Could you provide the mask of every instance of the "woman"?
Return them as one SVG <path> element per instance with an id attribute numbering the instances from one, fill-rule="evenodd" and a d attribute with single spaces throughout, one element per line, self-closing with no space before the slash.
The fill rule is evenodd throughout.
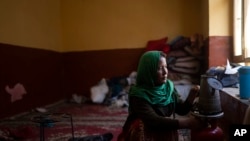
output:
<path id="1" fill-rule="evenodd" d="M 197 93 L 197 89 L 194 94 L 194 88 L 191 92 L 185 102 L 181 102 L 178 98 L 177 92 L 174 88 L 173 83 L 167 79 L 168 72 L 166 60 L 166 56 L 163 52 L 157 51 L 148 51 L 143 54 L 140 59 L 138 68 L 137 72 L 136 85 L 131 88 L 129 94 L 129 115 L 123 127 L 123 132 L 118 136 L 118 141 L 177 141 L 178 139 L 177 130 L 183 128 L 197 128 L 202 125 L 201 121 L 191 116 L 190 117 L 186 116 L 181 118 L 175 118 L 175 113 L 180 115 L 184 115 L 188 113 L 192 106 L 193 101 Z"/>

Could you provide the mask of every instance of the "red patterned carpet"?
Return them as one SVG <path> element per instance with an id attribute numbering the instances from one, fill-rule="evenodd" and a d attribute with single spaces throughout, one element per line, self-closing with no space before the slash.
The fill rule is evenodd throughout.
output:
<path id="1" fill-rule="evenodd" d="M 112 133 L 113 137 L 112 141 L 116 141 L 118 135 L 121 131 L 123 125 L 126 119 L 128 113 L 127 108 L 113 107 L 97 104 L 88 103 L 80 104 L 63 102 L 47 109 L 48 111 L 43 118 L 45 120 L 52 121 L 56 121 L 58 122 L 49 123 L 45 124 L 44 135 L 45 141 L 68 141 L 74 135 L 75 138 L 77 138 L 95 135 L 101 135 L 107 133 Z M 36 141 L 40 141 L 40 123 L 34 122 L 34 117 L 40 117 L 42 117 L 38 116 L 45 113 L 33 112 L 29 113 L 18 117 L 11 120 L 5 120 L 0 122 L 0 141 L 5 140 L 2 138 L 8 138 L 9 140 Z M 70 117 L 72 117 L 73 129 L 73 135 L 72 133 L 72 129 Z M 48 113 L 58 113 L 56 114 L 47 114 Z M 35 118 L 35 121 L 39 121 Z"/>

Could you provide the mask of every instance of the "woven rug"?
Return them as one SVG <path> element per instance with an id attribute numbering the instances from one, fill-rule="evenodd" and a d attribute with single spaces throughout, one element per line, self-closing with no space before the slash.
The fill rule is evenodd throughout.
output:
<path id="1" fill-rule="evenodd" d="M 79 104 L 66 102 L 62 102 L 48 108 L 46 113 L 43 113 L 35 111 L 29 112 L 20 116 L 20 115 L 13 118 L 2 120 L 0 122 L 0 141 L 40 141 L 41 139 L 40 135 L 44 135 L 44 141 L 67 141 L 73 137 L 76 138 L 80 138 L 89 136 L 102 135 L 106 133 L 112 133 L 113 137 L 112 141 L 116 141 L 128 114 L 128 108 L 115 107 L 98 104 L 88 103 Z M 179 131 L 179 141 L 190 141 L 190 131 L 185 129 Z M 41 134 L 41 124 L 38 122 L 37 117 L 41 117 L 47 121 L 54 121 L 50 123 L 44 124 L 44 134 Z"/>
<path id="2" fill-rule="evenodd" d="M 9 140 L 36 141 L 40 141 L 41 125 L 36 118 L 41 116 L 48 121 L 52 120 L 54 122 L 50 122 L 44 125 L 44 137 L 45 141 L 67 141 L 74 136 L 76 138 L 78 138 L 95 135 L 101 135 L 107 133 L 113 133 L 113 140 L 111 141 L 116 141 L 119 134 L 126 119 L 128 113 L 127 108 L 116 107 L 112 107 L 104 105 L 99 104 L 87 103 L 80 104 L 64 102 L 49 108 L 46 113 L 32 112 L 26 114 L 12 119 L 4 120 L 0 122 L 0 137 L 2 136 L 8 137 Z M 70 121 L 72 117 L 72 122 Z"/>

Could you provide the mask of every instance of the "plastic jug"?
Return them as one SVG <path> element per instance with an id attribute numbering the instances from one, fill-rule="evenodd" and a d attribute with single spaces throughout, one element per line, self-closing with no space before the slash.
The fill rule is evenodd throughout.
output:
<path id="1" fill-rule="evenodd" d="M 250 97 L 250 66 L 243 66 L 238 70 L 239 74 L 239 81 L 240 87 L 239 85 L 240 97 L 242 99 L 249 99 Z"/>

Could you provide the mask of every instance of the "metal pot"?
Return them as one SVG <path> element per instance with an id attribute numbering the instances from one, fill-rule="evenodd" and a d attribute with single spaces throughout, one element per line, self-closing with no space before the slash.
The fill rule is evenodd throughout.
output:
<path id="1" fill-rule="evenodd" d="M 220 99 L 220 94 L 219 90 L 223 88 L 222 84 L 216 78 L 216 76 L 202 75 L 201 74 L 200 87 L 200 91 L 198 105 L 197 105 L 199 113 L 203 115 L 215 115 L 221 113 L 222 111 Z"/>

